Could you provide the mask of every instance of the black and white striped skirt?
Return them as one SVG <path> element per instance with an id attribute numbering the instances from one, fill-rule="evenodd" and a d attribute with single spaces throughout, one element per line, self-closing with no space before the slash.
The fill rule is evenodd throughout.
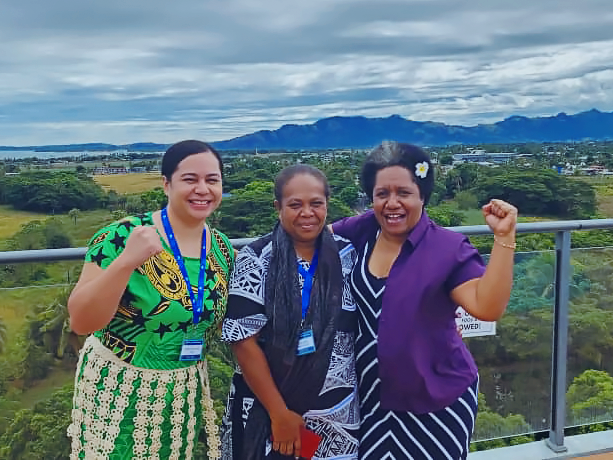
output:
<path id="1" fill-rule="evenodd" d="M 478 378 L 452 405 L 435 412 L 422 414 L 381 410 L 377 401 L 369 407 L 362 406 L 362 418 L 360 436 L 359 458 L 371 460 L 393 459 L 434 460 L 462 460 L 466 459 L 474 426 L 477 409 Z"/>

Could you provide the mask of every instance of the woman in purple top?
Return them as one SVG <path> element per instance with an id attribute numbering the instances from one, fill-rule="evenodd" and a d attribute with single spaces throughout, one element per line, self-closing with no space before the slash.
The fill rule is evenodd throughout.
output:
<path id="1" fill-rule="evenodd" d="M 440 227 L 431 221 L 424 210 L 434 185 L 433 169 L 429 156 L 420 148 L 408 144 L 385 142 L 372 151 L 362 169 L 362 187 L 373 203 L 373 209 L 361 215 L 347 218 L 333 224 L 334 232 L 350 240 L 360 253 L 352 274 L 352 290 L 359 308 L 360 331 L 356 345 L 356 364 L 359 382 L 361 420 L 359 458 L 377 460 L 384 458 L 441 459 L 455 460 L 466 458 L 477 410 L 478 377 L 475 362 L 456 331 L 455 314 L 458 304 L 478 319 L 489 321 L 498 320 L 505 310 L 511 292 L 517 208 L 501 200 L 492 200 L 482 208 L 485 220 L 495 235 L 490 260 L 486 269 L 477 251 L 463 235 Z"/>

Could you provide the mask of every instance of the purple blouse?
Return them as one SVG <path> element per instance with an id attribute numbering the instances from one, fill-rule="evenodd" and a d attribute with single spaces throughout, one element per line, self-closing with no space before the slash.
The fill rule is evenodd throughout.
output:
<path id="1" fill-rule="evenodd" d="M 382 309 L 379 319 L 378 342 L 379 375 L 381 382 L 381 409 L 425 413 L 439 410 L 451 404 L 473 383 L 477 376 L 477 367 L 469 351 L 457 332 L 455 318 L 456 305 L 449 296 L 451 290 L 465 282 L 483 275 L 485 267 L 481 257 L 465 236 L 439 226 L 432 222 L 424 210 L 418 223 L 410 233 L 390 271 L 382 301 Z M 367 241 L 373 241 L 380 227 L 372 210 L 361 215 L 346 218 L 332 224 L 334 232 L 350 240 L 362 256 Z"/>

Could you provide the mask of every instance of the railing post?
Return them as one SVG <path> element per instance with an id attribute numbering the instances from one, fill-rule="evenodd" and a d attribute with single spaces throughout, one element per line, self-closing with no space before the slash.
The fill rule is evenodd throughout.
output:
<path id="1" fill-rule="evenodd" d="M 571 270 L 570 260 L 571 240 L 570 231 L 557 231 L 556 236 L 556 267 L 553 342 L 552 365 L 550 431 L 547 446 L 556 453 L 568 451 L 564 444 L 564 431 L 566 419 L 566 386 L 569 318 L 569 289 Z"/>

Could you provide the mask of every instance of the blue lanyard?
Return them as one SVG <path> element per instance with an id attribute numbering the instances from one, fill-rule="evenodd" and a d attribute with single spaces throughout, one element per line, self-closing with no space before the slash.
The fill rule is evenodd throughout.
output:
<path id="1" fill-rule="evenodd" d="M 200 260 L 200 267 L 198 281 L 197 300 L 194 296 L 189 279 L 188 273 L 182 256 L 168 217 L 167 208 L 161 209 L 161 219 L 172 251 L 184 279 L 191 300 L 193 312 L 193 323 L 198 324 L 204 308 L 204 291 L 205 281 L 206 259 L 206 227 L 204 228 L 202 238 L 202 246 Z"/>
<path id="2" fill-rule="evenodd" d="M 308 271 L 303 268 L 298 261 L 298 269 L 299 273 L 303 276 L 302 301 L 302 319 L 304 322 L 309 308 L 310 298 L 313 282 L 314 275 L 317 268 L 318 262 L 318 249 L 316 249 L 314 254 Z"/>

